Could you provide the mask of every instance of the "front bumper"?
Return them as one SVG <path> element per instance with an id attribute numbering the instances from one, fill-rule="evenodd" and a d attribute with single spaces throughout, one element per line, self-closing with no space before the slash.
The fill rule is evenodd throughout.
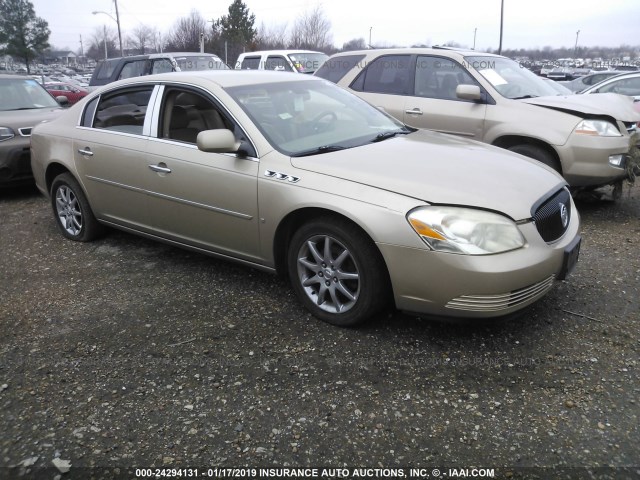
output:
<path id="1" fill-rule="evenodd" d="M 576 213 L 562 239 L 549 245 L 543 241 L 532 222 L 519 226 L 528 244 L 521 249 L 500 254 L 481 256 L 459 255 L 385 244 L 378 245 L 386 261 L 392 283 L 397 308 L 411 313 L 442 317 L 475 318 L 488 318 L 509 315 L 526 307 L 543 297 L 562 273 L 567 257 L 564 251 L 575 245 L 579 228 L 579 219 Z"/>
<path id="2" fill-rule="evenodd" d="M 614 137 L 604 137 L 572 134 L 565 145 L 558 147 L 558 152 L 562 161 L 563 176 L 572 187 L 598 187 L 613 184 L 627 177 L 626 168 L 626 160 L 630 145 L 628 136 Z M 620 166 L 614 166 L 609 163 L 610 158 L 619 155 L 624 155 L 624 160 Z"/>
<path id="3" fill-rule="evenodd" d="M 30 147 L 29 137 L 16 137 L 5 142 L 0 142 L 0 185 L 11 185 L 15 184 L 33 182 L 33 177 L 30 162 Z"/>

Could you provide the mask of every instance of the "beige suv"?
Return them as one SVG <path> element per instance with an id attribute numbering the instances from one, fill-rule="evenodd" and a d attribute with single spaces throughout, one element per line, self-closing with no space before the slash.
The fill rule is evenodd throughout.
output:
<path id="1" fill-rule="evenodd" d="M 314 74 L 349 89 L 370 103 L 388 112 L 408 125 L 470 138 L 501 147 L 533 158 L 559 171 L 572 187 L 593 187 L 620 183 L 626 176 L 625 169 L 630 136 L 635 130 L 639 115 L 634 111 L 631 99 L 617 94 L 605 94 L 585 96 L 561 96 L 545 81 L 517 63 L 503 56 L 441 48 L 404 48 L 345 52 L 333 56 Z"/>

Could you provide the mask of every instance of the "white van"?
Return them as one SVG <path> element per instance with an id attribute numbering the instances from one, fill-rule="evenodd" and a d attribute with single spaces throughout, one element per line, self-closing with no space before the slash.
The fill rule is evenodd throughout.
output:
<path id="1" fill-rule="evenodd" d="M 247 52 L 243 53 L 239 56 L 234 69 L 266 70 L 285 71 L 312 74 L 320 67 L 329 56 L 321 52 L 304 50 L 272 50 L 268 51 Z"/>

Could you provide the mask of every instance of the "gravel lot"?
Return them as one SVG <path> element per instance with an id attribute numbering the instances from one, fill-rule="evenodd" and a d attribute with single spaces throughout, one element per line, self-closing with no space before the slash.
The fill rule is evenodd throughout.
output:
<path id="1" fill-rule="evenodd" d="M 72 467 L 62 478 L 88 478 L 89 467 L 118 467 L 132 478 L 134 467 L 203 468 L 214 466 L 368 468 L 493 468 L 497 478 L 586 478 L 584 467 L 616 467 L 599 470 L 590 478 L 640 478 L 640 185 L 625 189 L 622 200 L 579 199 L 584 241 L 580 261 L 572 275 L 518 320 L 452 324 L 437 323 L 389 311 L 360 329 L 341 329 L 316 321 L 298 304 L 286 282 L 280 278 L 115 231 L 95 243 L 83 244 L 67 241 L 57 232 L 48 203 L 34 188 L 0 192 L 0 467 L 0 478 L 31 477 L 53 478 L 65 459 Z M 583 467 L 554 471 L 530 467 Z"/>

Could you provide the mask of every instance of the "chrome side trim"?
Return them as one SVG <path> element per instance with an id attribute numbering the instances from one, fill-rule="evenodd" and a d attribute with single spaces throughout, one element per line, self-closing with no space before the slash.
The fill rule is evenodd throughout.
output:
<path id="1" fill-rule="evenodd" d="M 446 308 L 469 311 L 482 312 L 497 312 L 509 309 L 525 303 L 531 302 L 545 295 L 552 288 L 555 278 L 555 274 L 537 283 L 524 288 L 503 294 L 487 295 L 465 295 L 451 300 L 446 304 Z"/>
<path id="2" fill-rule="evenodd" d="M 123 184 L 92 176 L 87 176 L 86 178 L 97 182 L 145 194 L 151 196 L 168 200 L 216 212 L 247 220 L 251 220 L 255 217 L 251 215 L 232 211 L 213 206 L 163 194 Z"/>

